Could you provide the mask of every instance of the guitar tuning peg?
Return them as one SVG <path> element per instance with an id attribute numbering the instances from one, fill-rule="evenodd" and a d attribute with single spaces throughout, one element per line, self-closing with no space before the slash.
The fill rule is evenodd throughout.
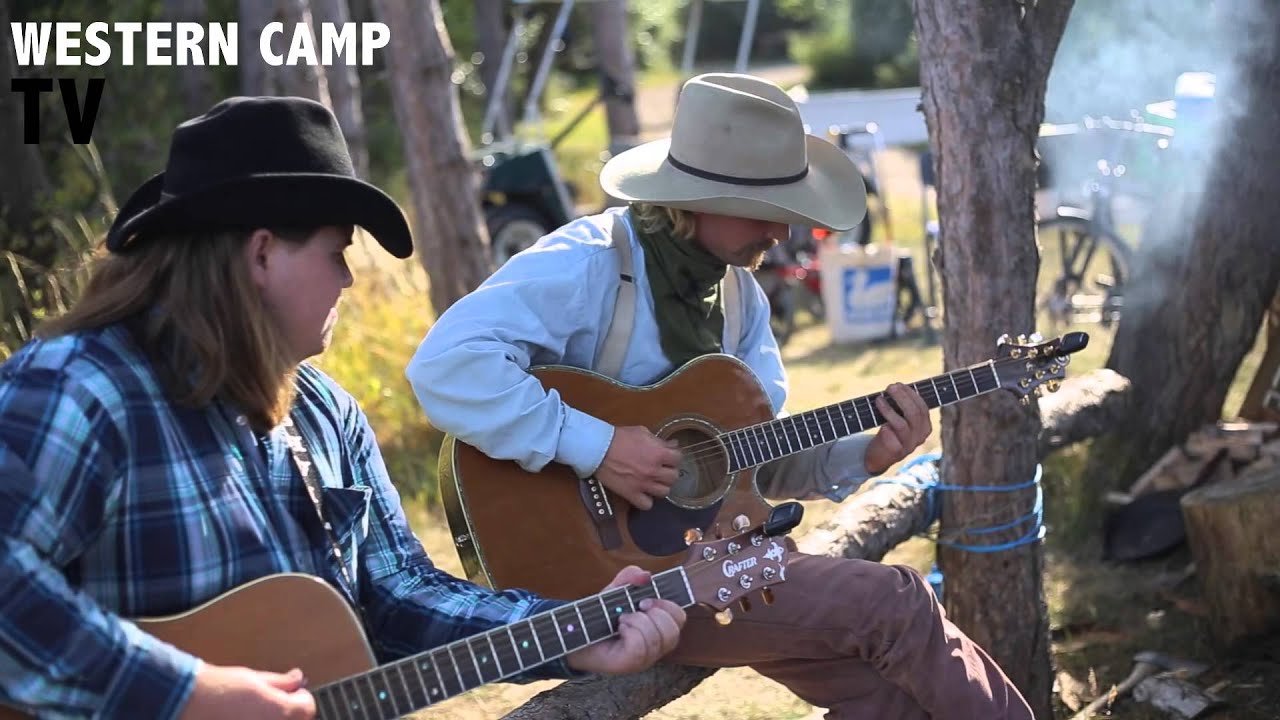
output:
<path id="1" fill-rule="evenodd" d="M 732 609 L 727 608 L 717 613 L 714 616 L 716 620 L 720 625 L 725 626 L 729 625 L 734 620 Z"/>
<path id="2" fill-rule="evenodd" d="M 1038 332 L 1034 332 L 1028 337 L 1032 343 L 1041 343 L 1044 339 L 1042 335 Z"/>
<path id="3" fill-rule="evenodd" d="M 761 596 L 766 605 L 772 605 L 774 601 L 774 597 L 773 593 L 772 588 L 766 587 L 761 590 Z"/>
<path id="4" fill-rule="evenodd" d="M 1019 334 L 1017 337 L 1017 343 L 1020 344 L 1024 344 L 1024 345 L 1028 343 L 1028 337 L 1024 334 Z"/>
<path id="5" fill-rule="evenodd" d="M 684 539 L 686 546 L 690 546 L 695 543 L 701 541 L 703 537 L 702 531 L 698 528 L 690 528 L 684 532 Z"/>
<path id="6" fill-rule="evenodd" d="M 751 611 L 751 604 L 749 600 L 744 597 L 739 602 L 739 606 L 743 612 L 748 613 Z"/>
<path id="7" fill-rule="evenodd" d="M 747 515 L 743 514 L 735 516 L 732 522 L 732 526 L 735 532 L 741 532 L 746 530 L 750 525 L 750 520 Z"/>
<path id="8" fill-rule="evenodd" d="M 1049 392 L 1056 392 L 1059 390 L 1061 383 L 1057 380 L 1051 380 L 1046 383 L 1046 387 Z"/>
<path id="9" fill-rule="evenodd" d="M 714 536 L 717 540 L 722 539 L 722 534 L 721 529 L 719 523 L 716 523 L 713 527 Z"/>
<path id="10" fill-rule="evenodd" d="M 1026 406 L 1030 405 L 1030 399 L 1031 401 L 1030 395 L 1024 395 L 1019 398 L 1019 402 L 1023 405 Z"/>

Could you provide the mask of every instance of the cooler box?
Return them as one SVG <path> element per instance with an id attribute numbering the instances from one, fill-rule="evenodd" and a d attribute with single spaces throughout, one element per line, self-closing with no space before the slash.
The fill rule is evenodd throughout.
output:
<path id="1" fill-rule="evenodd" d="M 826 318 L 833 341 L 839 343 L 882 339 L 894 336 L 897 299 L 897 258 L 892 249 L 874 245 L 842 244 L 822 247 L 819 254 L 821 273 L 821 289 Z"/>

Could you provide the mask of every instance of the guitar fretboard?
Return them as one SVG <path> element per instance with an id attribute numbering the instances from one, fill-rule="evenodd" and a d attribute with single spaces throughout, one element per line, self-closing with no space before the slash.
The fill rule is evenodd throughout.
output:
<path id="1" fill-rule="evenodd" d="M 641 601 L 647 598 L 666 599 L 685 607 L 693 605 L 692 593 L 683 566 L 652 575 L 650 584 L 613 589 L 484 633 L 480 634 L 314 689 L 319 719 L 354 718 L 358 720 L 383 720 L 397 718 L 488 683 L 506 679 L 616 634 L 620 615 L 637 610 Z"/>
<path id="2" fill-rule="evenodd" d="M 718 437 L 724 442 L 729 454 L 729 471 L 734 472 L 756 466 L 883 425 L 885 419 L 873 402 L 884 393 L 876 393 L 724 433 Z M 999 389 L 1000 385 L 994 362 L 988 362 L 919 381 L 911 384 L 930 408 L 937 408 Z"/>

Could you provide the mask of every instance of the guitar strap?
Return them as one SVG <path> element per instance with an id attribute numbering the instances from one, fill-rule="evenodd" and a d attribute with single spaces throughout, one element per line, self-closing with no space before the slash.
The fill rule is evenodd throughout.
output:
<path id="1" fill-rule="evenodd" d="M 596 372 L 612 379 L 618 379 L 629 346 L 634 325 L 636 298 L 633 256 L 627 217 L 629 213 L 618 213 L 613 215 L 611 235 L 619 257 L 619 285 L 612 318 L 594 368 Z M 735 356 L 741 336 L 740 272 L 746 272 L 729 265 L 722 286 L 722 305 L 725 321 L 725 335 L 722 345 L 722 352 Z"/>
<path id="2" fill-rule="evenodd" d="M 286 416 L 283 423 L 287 435 L 286 440 L 291 458 L 296 468 L 303 479 L 319 520 L 329 540 L 333 553 L 337 560 L 341 575 L 339 579 L 363 624 L 365 619 L 359 604 L 355 581 L 351 575 L 339 542 L 332 525 L 324 516 L 321 487 L 306 442 L 290 416 Z"/>

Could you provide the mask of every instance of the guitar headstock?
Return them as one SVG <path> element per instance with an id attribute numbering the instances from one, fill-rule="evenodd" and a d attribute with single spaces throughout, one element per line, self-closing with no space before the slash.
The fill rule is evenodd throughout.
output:
<path id="1" fill-rule="evenodd" d="M 750 610 L 749 595 L 761 590 L 765 603 L 772 603 L 771 586 L 784 582 L 789 551 L 782 537 L 799 522 L 804 508 L 798 503 L 786 503 L 775 508 L 766 522 L 728 538 L 700 541 L 696 540 L 699 533 L 687 537 L 690 541 L 690 550 L 684 566 L 693 601 L 721 612 L 721 622 L 728 622 L 732 615 L 724 613 L 736 602 L 745 610 Z"/>
<path id="2" fill-rule="evenodd" d="M 1083 332 L 1072 332 L 1045 342 L 1038 333 L 1030 336 L 1020 335 L 1015 340 L 1004 334 L 997 341 L 997 366 L 1000 385 L 1018 395 L 1024 403 L 1029 402 L 1031 393 L 1037 393 L 1042 386 L 1050 392 L 1056 391 L 1065 375 L 1065 369 L 1070 361 L 1070 355 L 1084 349 L 1088 343 L 1088 334 Z"/>

